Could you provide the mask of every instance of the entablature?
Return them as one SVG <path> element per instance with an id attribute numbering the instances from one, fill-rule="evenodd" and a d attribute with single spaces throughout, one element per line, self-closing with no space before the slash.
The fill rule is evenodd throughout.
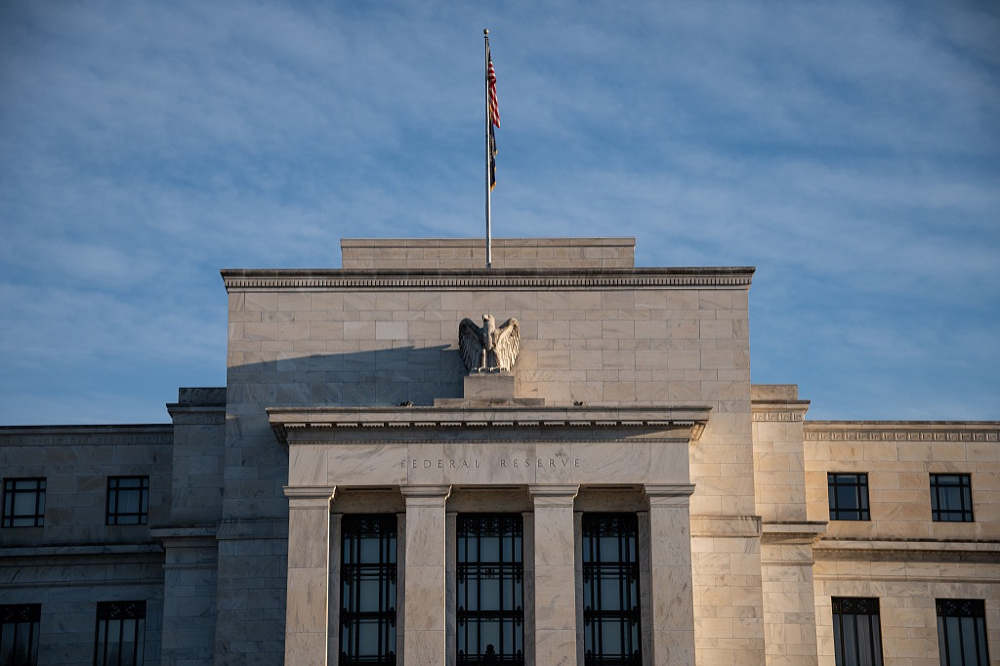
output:
<path id="1" fill-rule="evenodd" d="M 807 441 L 874 441 L 899 442 L 1000 442 L 1000 422 L 992 421 L 804 421 L 804 436 Z"/>
<path id="2" fill-rule="evenodd" d="M 510 291 L 562 289 L 633 290 L 673 288 L 720 289 L 750 289 L 754 271 L 752 267 L 698 268 L 519 269 L 438 269 L 382 270 L 352 269 L 226 269 L 221 272 L 227 291 L 286 290 L 298 291 L 347 290 L 446 290 L 484 289 Z"/>
<path id="3" fill-rule="evenodd" d="M 297 441 L 407 441 L 423 441 L 429 438 L 472 441 L 570 439 L 581 441 L 647 440 L 696 441 L 701 437 L 712 409 L 708 406 L 660 407 L 585 407 L 512 406 L 508 407 L 275 407 L 266 409 L 274 434 L 286 446 Z"/>

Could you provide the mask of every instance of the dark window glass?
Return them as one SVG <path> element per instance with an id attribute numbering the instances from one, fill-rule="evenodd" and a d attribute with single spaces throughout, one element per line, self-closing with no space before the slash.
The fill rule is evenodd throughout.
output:
<path id="1" fill-rule="evenodd" d="M 938 636 L 940 660 L 941 666 L 988 666 L 989 662 L 985 621 L 985 603 L 981 600 L 937 599 L 936 603 Z"/>
<path id="2" fill-rule="evenodd" d="M 381 515 L 345 515 L 342 519 L 340 647 L 340 664 L 344 666 L 361 664 L 382 666 L 395 665 L 396 631 L 397 527 L 395 514 Z"/>
<path id="3" fill-rule="evenodd" d="M 866 473 L 828 473 L 828 482 L 829 510 L 831 520 L 844 520 L 865 521 L 870 520 L 868 488 L 868 478 Z"/>
<path id="4" fill-rule="evenodd" d="M 3 515 L 3 527 L 35 527 L 44 525 L 45 498 L 46 480 L 42 478 L 25 478 L 21 479 L 4 479 Z"/>
<path id="5" fill-rule="evenodd" d="M 583 514 L 583 575 L 585 664 L 597 666 L 637 666 L 641 664 L 638 545 L 638 522 L 635 514 Z"/>
<path id="6" fill-rule="evenodd" d="M 457 517 L 457 585 L 458 665 L 485 664 L 523 664 L 523 538 L 522 517 L 517 514 L 465 514 Z"/>
<path id="7" fill-rule="evenodd" d="M 94 662 L 95 666 L 141 666 L 144 661 L 144 631 L 146 608 L 144 601 L 127 601 L 125 602 L 101 602 L 97 604 L 97 619 Z"/>
<path id="8" fill-rule="evenodd" d="M 930 481 L 932 521 L 954 522 L 970 522 L 974 521 L 971 491 L 971 477 L 967 474 L 930 474 Z"/>
<path id="9" fill-rule="evenodd" d="M 132 525 L 147 524 L 149 487 L 149 477 L 108 477 L 107 506 L 107 525 Z"/>
<path id="10" fill-rule="evenodd" d="M 37 604 L 22 604 L 18 605 L 0 605 L 0 666 L 36 666 L 38 658 L 38 641 L 41 605 Z"/>
<path id="11" fill-rule="evenodd" d="M 882 649 L 880 627 L 879 600 L 875 598 L 833 598 L 832 603 L 836 666 L 882 666 Z"/>

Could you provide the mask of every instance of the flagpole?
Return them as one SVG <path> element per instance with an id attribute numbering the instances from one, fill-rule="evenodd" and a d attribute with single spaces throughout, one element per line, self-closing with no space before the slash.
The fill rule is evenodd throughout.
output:
<path id="1" fill-rule="evenodd" d="M 484 70 L 486 74 L 484 78 L 485 86 L 485 115 L 486 123 L 485 127 L 486 133 L 485 139 L 486 149 L 486 167 L 485 171 L 486 199 L 485 213 L 486 217 L 486 268 L 491 269 L 491 178 L 490 169 L 491 157 L 490 132 L 491 127 L 489 79 L 488 75 L 489 63 L 489 30 L 484 28 L 485 55 Z"/>

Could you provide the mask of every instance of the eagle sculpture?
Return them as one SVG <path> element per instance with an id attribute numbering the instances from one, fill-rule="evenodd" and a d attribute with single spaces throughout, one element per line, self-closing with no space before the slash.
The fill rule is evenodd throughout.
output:
<path id="1" fill-rule="evenodd" d="M 516 360 L 519 349 L 519 322 L 512 317 L 497 328 L 495 319 L 492 315 L 484 314 L 482 327 L 467 317 L 459 323 L 459 346 L 466 367 L 469 372 L 489 372 L 510 371 Z"/>

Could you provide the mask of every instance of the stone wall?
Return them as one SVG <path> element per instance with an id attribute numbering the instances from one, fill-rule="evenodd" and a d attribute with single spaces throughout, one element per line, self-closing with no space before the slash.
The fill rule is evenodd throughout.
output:
<path id="1" fill-rule="evenodd" d="M 396 406 L 407 401 L 419 406 L 431 406 L 436 398 L 461 398 L 464 369 L 457 349 L 458 323 L 466 316 L 478 322 L 483 313 L 519 319 L 522 350 L 516 365 L 517 397 L 544 399 L 547 405 L 705 405 L 713 408 L 707 430 L 690 451 L 690 469 L 696 488 L 691 503 L 696 637 L 701 664 L 759 664 L 763 657 L 763 630 L 760 564 L 760 523 L 755 514 L 751 425 L 747 293 L 753 269 L 597 269 L 580 257 L 561 258 L 554 269 L 485 271 L 458 267 L 446 273 L 419 270 L 408 259 L 391 256 L 392 267 L 408 266 L 407 272 L 364 276 L 351 271 L 223 271 L 230 298 L 225 517 L 248 538 L 255 534 L 249 527 L 280 535 L 288 508 L 280 487 L 287 481 L 287 455 L 270 430 L 264 407 L 316 405 Z M 220 553 L 220 637 L 227 631 L 225 605 L 246 594 L 245 582 L 222 577 L 247 568 Z M 269 645 L 276 640 L 264 614 L 252 616 L 253 635 Z M 220 663 L 242 663 L 231 648 L 216 653 Z M 345 249 L 345 267 L 355 265 Z"/>
<path id="2" fill-rule="evenodd" d="M 170 509 L 172 427 L 168 426 L 78 426 L 74 427 L 24 427 L 0 428 L 0 468 L 4 478 L 46 477 L 44 526 L 0 528 L 0 604 L 41 604 L 39 663 L 76 665 L 93 661 L 97 602 L 146 601 L 145 664 L 160 665 L 163 600 L 163 550 L 152 538 L 150 525 L 167 521 Z M 150 476 L 149 525 L 106 525 L 108 476 Z"/>
<path id="3" fill-rule="evenodd" d="M 831 597 L 878 597 L 885 663 L 894 666 L 927 666 L 939 664 L 935 599 L 984 599 L 991 658 L 1000 655 L 1000 455 L 1000 423 L 860 422 L 807 422 L 804 440 L 808 509 L 811 518 L 824 519 L 828 516 L 827 474 L 831 472 L 868 473 L 871 521 L 830 520 L 826 535 L 813 549 L 819 665 L 834 665 Z M 970 473 L 975 522 L 932 522 L 929 476 L 933 473 Z"/>
<path id="4" fill-rule="evenodd" d="M 756 510 L 762 521 L 762 583 L 765 620 L 766 663 L 770 666 L 807 666 L 816 664 L 816 631 L 812 547 L 826 527 L 825 521 L 810 521 L 807 513 L 803 435 L 804 419 L 809 403 L 800 399 L 795 385 L 754 385 L 753 390 L 753 437 Z"/>
<path id="5" fill-rule="evenodd" d="M 177 402 L 167 406 L 173 420 L 172 475 L 173 489 L 169 522 L 154 527 L 153 534 L 165 549 L 162 663 L 177 666 L 194 666 L 212 662 L 215 649 L 215 636 L 218 565 L 218 529 L 222 517 L 226 390 L 222 388 L 181 388 Z"/>

